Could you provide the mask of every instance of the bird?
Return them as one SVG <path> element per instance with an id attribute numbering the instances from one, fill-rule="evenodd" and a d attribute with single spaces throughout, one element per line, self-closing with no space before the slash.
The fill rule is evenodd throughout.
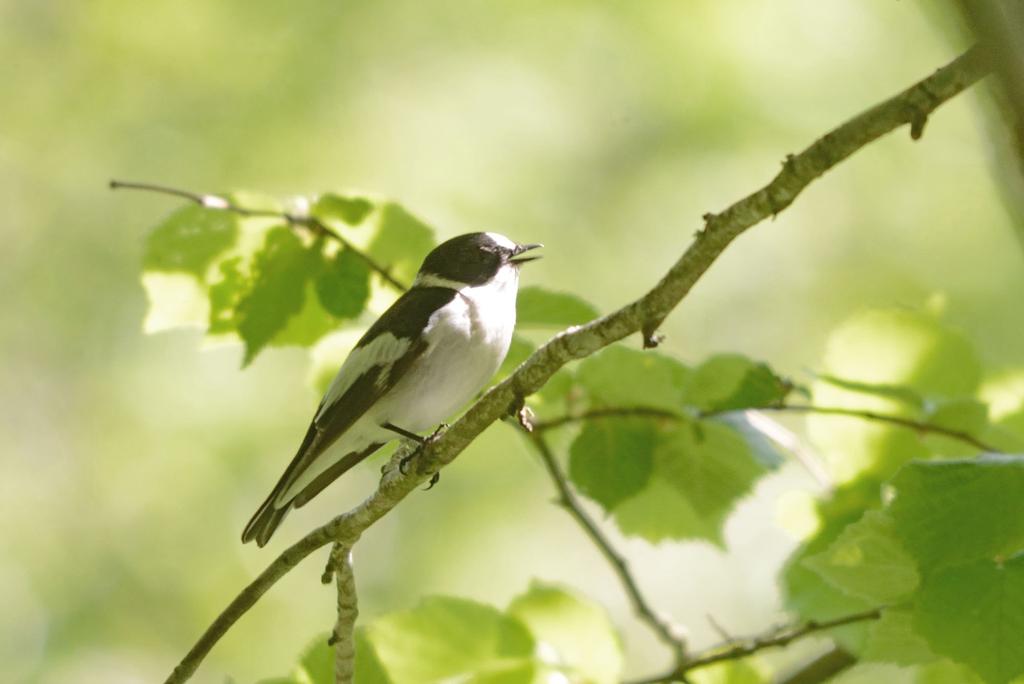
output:
<path id="1" fill-rule="evenodd" d="M 303 506 L 332 482 L 387 443 L 402 437 L 425 443 L 418 433 L 437 426 L 483 389 L 501 365 L 509 349 L 515 324 L 520 266 L 541 257 L 524 254 L 543 246 L 538 243 L 519 244 L 495 232 L 476 232 L 456 236 L 440 244 L 427 254 L 412 284 L 363 334 L 340 368 L 320 402 L 298 450 L 268 496 L 243 530 L 242 543 L 254 541 L 263 548 L 291 509 Z"/>

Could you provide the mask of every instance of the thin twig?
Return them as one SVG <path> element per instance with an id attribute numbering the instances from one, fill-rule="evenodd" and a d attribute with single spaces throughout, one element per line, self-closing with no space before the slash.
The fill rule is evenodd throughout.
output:
<path id="1" fill-rule="evenodd" d="M 734 239 L 756 224 L 784 209 L 813 181 L 870 142 L 927 114 L 986 75 L 989 69 L 970 50 L 917 84 L 851 119 L 818 140 L 801 153 L 789 158 L 780 173 L 767 185 L 718 214 L 705 217 L 705 228 L 656 286 L 639 299 L 610 314 L 559 334 L 532 354 L 514 373 L 484 394 L 442 437 L 421 451 L 406 475 L 391 473 L 383 478 L 378 488 L 365 502 L 314 530 L 281 554 L 218 616 L 169 677 L 166 684 L 178 684 L 188 680 L 210 649 L 270 586 L 316 549 L 339 539 L 353 542 L 363 531 L 394 508 L 432 474 L 455 459 L 482 432 L 525 398 L 540 389 L 557 371 L 573 360 L 583 358 L 638 331 L 650 342 L 657 326 L 680 302 Z"/>
<path id="2" fill-rule="evenodd" d="M 355 622 L 358 615 L 357 597 L 352 565 L 351 549 L 340 542 L 334 544 L 331 555 L 331 564 L 337 591 L 337 620 L 329 642 L 335 646 L 335 684 L 352 684 L 355 668 L 355 649 L 354 636 Z"/>
<path id="3" fill-rule="evenodd" d="M 687 673 L 722 662 L 741 659 L 766 649 L 786 646 L 792 642 L 816 633 L 857 623 L 876 620 L 881 617 L 882 608 L 876 608 L 860 612 L 825 621 L 809 621 L 772 630 L 766 634 L 736 641 L 727 642 L 694 655 L 681 666 L 658 675 L 633 681 L 629 684 L 658 684 L 662 682 L 678 681 Z"/>
<path id="4" fill-rule="evenodd" d="M 722 640 L 731 642 L 735 639 L 709 612 L 706 617 L 708 623 L 711 627 L 719 636 Z"/>
<path id="5" fill-rule="evenodd" d="M 751 410 L 762 411 L 806 413 L 850 417 L 902 427 L 922 433 L 939 435 L 960 441 L 989 453 L 998 453 L 999 449 L 966 432 L 905 417 L 864 410 L 835 407 L 826 407 L 810 405 L 781 403 L 774 405 L 763 406 Z M 684 421 L 696 418 L 711 418 L 736 412 L 736 409 L 702 412 L 692 416 L 661 409 L 642 407 L 602 407 L 581 412 L 577 414 L 561 416 L 549 420 L 536 422 L 532 425 L 537 432 L 542 432 L 571 423 L 597 419 L 635 417 L 646 417 L 665 420 Z"/>
<path id="6" fill-rule="evenodd" d="M 127 189 L 146 191 L 182 198 L 209 209 L 226 211 L 246 217 L 257 217 L 276 218 L 286 221 L 289 225 L 303 227 L 315 234 L 330 237 L 359 258 L 386 282 L 399 291 L 406 291 L 406 285 L 391 275 L 388 269 L 377 262 L 365 252 L 356 248 L 338 232 L 315 217 L 296 214 L 284 211 L 257 209 L 240 206 L 224 196 L 212 194 L 203 194 L 159 184 L 129 181 L 110 180 L 109 184 L 110 190 Z"/>
<path id="7" fill-rule="evenodd" d="M 607 418 L 622 418 L 637 417 L 677 421 L 683 421 L 688 419 L 682 413 L 650 407 L 638 406 L 630 407 L 604 407 L 585 410 L 579 413 L 560 416 L 550 419 L 533 422 L 533 429 L 537 432 L 543 432 L 569 424 L 583 421 Z"/>
<path id="8" fill-rule="evenodd" d="M 635 613 L 673 653 L 675 666 L 680 668 L 686 661 L 686 643 L 681 629 L 655 611 L 644 596 L 632 574 L 625 558 L 616 550 L 584 509 L 569 486 L 568 482 L 548 444 L 540 432 L 525 433 L 535 447 L 558 492 L 558 503 L 573 517 L 611 566 L 629 599 Z"/>
<path id="9" fill-rule="evenodd" d="M 895 415 L 882 414 L 872 411 L 834 407 L 824 407 L 804 405 L 784 405 L 761 407 L 757 410 L 764 411 L 784 411 L 849 417 L 885 423 L 910 429 L 921 433 L 938 435 L 957 440 L 986 452 L 993 453 L 999 453 L 998 449 L 967 432 Z"/>

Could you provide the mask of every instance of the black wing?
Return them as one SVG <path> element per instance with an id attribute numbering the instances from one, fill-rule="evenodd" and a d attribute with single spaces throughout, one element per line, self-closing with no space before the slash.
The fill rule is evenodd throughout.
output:
<path id="1" fill-rule="evenodd" d="M 405 292 L 371 327 L 357 343 L 350 359 L 361 349 L 369 349 L 385 332 L 407 343 L 399 356 L 378 358 L 378 362 L 363 368 L 353 367 L 350 372 L 359 374 L 338 397 L 331 397 L 330 389 L 322 401 L 297 452 L 276 485 L 245 528 L 242 537 L 244 543 L 256 538 L 259 545 L 265 544 L 292 504 L 303 505 L 331 482 L 382 445 L 369 445 L 363 450 L 342 455 L 338 463 L 334 464 L 286 503 L 275 505 L 276 499 L 294 483 L 310 465 L 379 400 L 401 378 L 428 347 L 421 333 L 432 315 L 456 296 L 456 290 L 438 287 L 418 287 Z M 347 381 L 344 365 L 335 383 Z"/>
<path id="2" fill-rule="evenodd" d="M 408 347 L 400 356 L 380 359 L 381 363 L 362 369 L 352 368 L 361 374 L 340 397 L 325 405 L 330 394 L 321 403 L 313 423 L 323 436 L 318 441 L 324 444 L 322 451 L 339 437 L 402 377 L 415 360 L 425 351 L 427 346 L 422 333 L 432 315 L 455 298 L 457 292 L 449 288 L 433 287 L 418 287 L 405 292 L 368 330 L 355 346 L 353 353 L 361 349 L 368 349 L 386 333 L 397 339 L 408 341 Z"/>

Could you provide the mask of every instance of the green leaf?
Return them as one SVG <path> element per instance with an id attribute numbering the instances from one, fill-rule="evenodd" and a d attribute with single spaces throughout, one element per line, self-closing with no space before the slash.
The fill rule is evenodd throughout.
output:
<path id="1" fill-rule="evenodd" d="M 209 305 L 206 289 L 193 275 L 184 273 L 166 273 L 150 271 L 142 274 L 141 281 L 146 294 L 147 310 L 143 328 L 146 333 L 150 334 L 174 328 L 204 326 L 209 316 Z"/>
<path id="2" fill-rule="evenodd" d="M 910 463 L 902 469 L 892 482 L 896 496 L 890 508 L 896 529 L 908 551 L 916 558 L 923 569 L 1012 554 L 1024 547 L 1024 456 L 986 455 L 976 459 Z"/>
<path id="3" fill-rule="evenodd" d="M 142 282 L 147 296 L 148 308 L 144 329 L 149 333 L 180 327 L 203 326 L 210 316 L 211 308 L 207 292 L 207 280 L 219 257 L 230 251 L 239 239 L 239 217 L 227 212 L 209 209 L 196 205 L 188 205 L 176 211 L 147 235 L 143 264 Z"/>
<path id="4" fill-rule="evenodd" d="M 356 318 L 364 309 L 370 294 L 370 271 L 366 262 L 350 249 L 341 249 L 332 257 L 324 259 L 323 267 L 316 276 L 315 281 L 316 294 L 321 306 L 330 314 L 340 319 Z"/>
<path id="5" fill-rule="evenodd" d="M 932 662 L 939 658 L 929 649 L 927 642 L 914 630 L 912 622 L 912 613 L 908 610 L 888 609 L 883 612 L 883 616 L 869 627 L 868 635 L 862 655 L 863 659 L 897 664 L 905 666 Z"/>
<path id="6" fill-rule="evenodd" d="M 986 440 L 994 443 L 995 447 L 1004 452 L 1014 452 L 1018 453 L 1024 451 L 1024 406 L 1015 411 L 1002 415 L 994 421 L 989 433 L 985 435 Z"/>
<path id="7" fill-rule="evenodd" d="M 503 664 L 500 669 L 481 672 L 467 679 L 460 678 L 456 681 L 461 682 L 465 681 L 471 684 L 540 684 L 547 680 L 542 673 L 541 667 L 535 661 L 516 661 L 508 664 Z"/>
<path id="8" fill-rule="evenodd" d="M 143 260 L 143 271 L 185 272 L 196 276 L 200 281 L 204 280 L 207 271 L 217 258 L 234 244 L 238 236 L 238 219 L 236 215 L 220 210 L 209 209 L 198 205 L 190 205 L 177 210 L 148 235 Z"/>
<path id="9" fill-rule="evenodd" d="M 244 366 L 250 363 L 259 351 L 284 329 L 290 319 L 302 310 L 305 298 L 306 280 L 315 266 L 316 253 L 306 249 L 292 230 L 286 227 L 278 227 L 267 234 L 265 247 L 256 254 L 252 287 L 243 297 L 237 306 L 237 329 L 245 344 Z"/>
<path id="10" fill-rule="evenodd" d="M 620 640 L 603 609 L 567 591 L 555 586 L 534 582 L 528 592 L 514 599 L 507 612 L 526 625 L 540 645 L 539 653 L 543 654 L 545 646 L 552 647 L 557 654 L 556 662 L 548 663 L 571 675 L 569 681 L 576 681 L 581 676 L 585 681 L 597 684 L 611 684 L 619 682 L 623 665 L 623 658 Z"/>
<path id="11" fill-rule="evenodd" d="M 374 209 L 373 203 L 365 197 L 340 195 L 332 193 L 327 193 L 320 196 L 311 209 L 311 215 L 318 220 L 325 222 L 339 221 L 352 226 L 360 224 Z"/>
<path id="12" fill-rule="evenodd" d="M 733 354 L 721 354 L 712 357 L 693 369 L 686 382 L 684 402 L 703 412 L 720 412 L 769 406 L 780 403 L 790 392 L 791 385 L 775 374 L 764 363 L 756 363 L 745 357 Z"/>
<path id="13" fill-rule="evenodd" d="M 582 493 L 601 504 L 608 511 L 613 510 L 618 504 L 641 491 L 649 481 L 653 468 L 654 451 L 657 441 L 656 426 L 649 420 L 634 418 L 610 418 L 588 421 L 570 447 L 569 477 Z"/>
<path id="14" fill-rule="evenodd" d="M 221 261 L 219 265 L 220 279 L 214 282 L 209 289 L 210 308 L 208 326 L 208 333 L 214 335 L 235 332 L 237 328 L 235 312 L 239 302 L 247 290 L 249 284 L 247 279 L 240 269 L 241 257 L 235 257 Z"/>
<path id="15" fill-rule="evenodd" d="M 335 649 L 328 644 L 329 634 L 323 634 L 312 642 L 302 653 L 296 672 L 293 676 L 299 684 L 331 684 L 335 681 L 334 674 Z"/>
<path id="16" fill-rule="evenodd" d="M 880 505 L 880 483 L 870 479 L 861 479 L 835 488 L 830 497 L 818 503 L 819 529 L 791 555 L 781 575 L 786 605 L 805 619 L 824 620 L 871 608 L 874 604 L 841 591 L 804 563 L 805 559 L 826 551 L 849 525 L 859 520 L 866 510 Z M 866 628 L 862 625 L 852 625 L 832 633 L 849 648 L 858 648 Z"/>
<path id="17" fill-rule="evenodd" d="M 384 616 L 373 622 L 366 630 L 368 640 L 390 680 L 396 684 L 415 684 L 456 679 L 461 682 L 502 682 L 506 684 L 529 684 L 534 676 L 533 656 L 535 645 L 532 636 L 521 622 L 491 607 L 468 600 L 445 597 L 431 597 L 423 600 L 413 609 Z"/>
<path id="18" fill-rule="evenodd" d="M 369 640 L 366 627 L 357 627 L 354 636 L 355 648 L 354 677 L 353 675 L 354 684 L 392 684 Z"/>
<path id="19" fill-rule="evenodd" d="M 956 398 L 937 401 L 926 410 L 924 418 L 926 423 L 970 435 L 984 435 L 989 427 L 987 406 L 974 398 Z M 957 439 L 936 434 L 930 434 L 926 437 L 935 450 L 947 455 L 964 456 L 979 452 L 977 448 Z"/>
<path id="20" fill-rule="evenodd" d="M 863 312 L 854 316 L 839 327 L 829 338 L 823 366 L 828 375 L 857 379 L 863 385 L 907 385 L 923 397 L 953 397 L 973 394 L 980 380 L 980 366 L 972 345 L 966 337 L 928 314 L 902 309 L 886 309 Z M 885 354 L 877 353 L 884 348 Z"/>
<path id="21" fill-rule="evenodd" d="M 1024 367 L 1003 369 L 987 378 L 979 394 L 989 406 L 991 425 L 984 435 L 986 441 L 993 443 L 998 450 L 1008 453 L 1024 453 Z"/>
<path id="22" fill-rule="evenodd" d="M 874 411 L 919 420 L 923 419 L 922 407 L 938 400 L 973 396 L 978 385 L 980 366 L 972 346 L 963 336 L 929 315 L 900 309 L 886 309 L 858 314 L 839 326 L 830 336 L 823 363 L 824 380 L 815 381 L 812 389 L 815 405 Z M 831 467 L 834 477 L 841 483 L 869 473 L 879 479 L 888 479 L 904 462 L 930 455 L 931 445 L 912 430 L 870 421 L 814 414 L 807 417 L 807 434 Z M 834 378 L 856 378 L 856 384 L 837 385 Z M 872 386 L 883 391 L 866 392 Z"/>
<path id="23" fill-rule="evenodd" d="M 739 498 L 750 491 L 754 482 L 765 470 L 752 456 L 745 442 L 735 431 L 717 423 L 705 421 L 694 425 L 683 425 L 661 440 L 656 455 L 656 464 L 658 475 L 686 496 L 693 505 L 696 513 L 703 518 L 720 523 Z"/>
<path id="24" fill-rule="evenodd" d="M 548 418 L 563 415 L 567 412 L 567 407 L 572 399 L 572 392 L 575 385 L 575 376 L 569 368 L 562 368 L 553 375 L 539 392 L 529 398 L 527 403 L 541 418 Z"/>
<path id="25" fill-rule="evenodd" d="M 981 433 L 987 427 L 988 413 L 987 406 L 978 400 L 971 398 L 957 398 L 938 402 L 926 412 L 927 422 L 934 425 L 971 434 Z"/>
<path id="26" fill-rule="evenodd" d="M 376 262 L 385 268 L 397 279 L 407 284 L 412 282 L 423 259 L 434 246 L 433 230 L 398 204 L 388 201 L 381 207 L 377 231 L 366 251 Z"/>
<path id="27" fill-rule="evenodd" d="M 608 506 L 622 532 L 656 542 L 668 539 L 700 538 L 721 545 L 723 522 L 739 500 L 749 492 L 755 480 L 767 470 L 751 453 L 743 438 L 729 427 L 709 421 L 697 424 L 683 423 L 669 429 L 658 430 L 648 427 L 657 441 L 654 447 L 653 462 L 646 480 L 641 484 L 639 478 L 632 480 L 629 490 L 613 490 L 619 496 L 613 509 Z M 609 489 L 622 484 L 621 476 L 613 471 L 617 463 L 613 462 L 607 471 L 590 473 L 598 481 L 587 486 Z M 634 455 L 623 447 L 627 457 Z"/>
<path id="28" fill-rule="evenodd" d="M 754 459 L 767 469 L 774 470 L 786 461 L 786 454 L 780 444 L 776 440 L 778 434 L 771 431 L 777 429 L 785 429 L 764 415 L 752 416 L 744 412 L 733 412 L 719 415 L 706 419 L 706 423 L 719 423 L 728 427 L 737 433 L 746 443 Z"/>
<path id="29" fill-rule="evenodd" d="M 913 684 L 983 684 L 982 679 L 970 668 L 947 659 L 942 659 L 931 663 L 921 665 L 916 667 L 916 677 Z M 1022 680 L 1018 678 L 1013 684 L 1022 684 Z"/>
<path id="30" fill-rule="evenodd" d="M 330 250 L 334 243 L 321 236 L 310 245 L 307 233 L 281 225 L 281 219 L 270 216 L 241 216 L 229 211 L 190 205 L 182 208 L 153 230 L 148 238 L 142 279 L 149 304 L 144 328 L 149 333 L 176 327 L 205 327 L 210 336 L 240 337 L 245 347 L 243 365 L 248 365 L 264 347 L 290 345 L 309 346 L 338 327 L 339 321 L 355 318 L 363 312 L 370 294 L 370 269 L 365 260 L 349 249 Z M 382 256 L 409 263 L 412 271 L 432 244 L 429 230 L 394 204 L 385 212 L 374 212 L 375 204 L 364 198 L 328 193 L 313 207 L 322 220 L 366 223 L 371 215 L 377 216 L 374 232 L 364 231 L 365 238 Z M 275 198 L 249 193 L 233 193 L 229 199 L 237 205 L 258 211 L 279 212 L 285 211 Z"/>
<path id="31" fill-rule="evenodd" d="M 871 395 L 901 402 L 918 409 L 923 409 L 926 403 L 924 398 L 914 390 L 904 386 L 862 382 L 840 378 L 829 374 L 820 373 L 814 375 L 817 379 L 835 387 L 857 393 Z"/>
<path id="32" fill-rule="evenodd" d="M 683 388 L 689 373 L 685 366 L 671 358 L 654 352 L 633 350 L 621 345 L 613 345 L 589 357 L 580 363 L 576 375 L 578 382 L 595 406 L 640 406 L 661 408 L 671 411 L 679 411 L 683 404 Z"/>
<path id="33" fill-rule="evenodd" d="M 926 577 L 915 604 L 913 625 L 925 637 L 934 652 L 968 665 L 977 672 L 990 684 L 1005 684 L 1024 672 L 1024 556 L 1018 556 L 1002 564 L 987 560 L 946 568 Z"/>
<path id="34" fill-rule="evenodd" d="M 572 294 L 550 291 L 537 286 L 520 287 L 517 299 L 517 321 L 520 326 L 543 326 L 566 327 L 585 323 L 599 316 L 596 309 L 580 298 Z"/>
<path id="35" fill-rule="evenodd" d="M 694 509 L 693 505 L 679 489 L 660 477 L 653 476 L 641 493 L 620 504 L 614 512 L 614 518 L 620 530 L 626 535 L 640 537 L 652 543 L 657 543 L 668 540 L 695 539 L 721 540 L 721 533 L 716 524 L 701 519 Z"/>
<path id="36" fill-rule="evenodd" d="M 919 684 L 912 669 L 902 668 L 891 664 L 875 662 L 865 662 L 854 664 L 833 677 L 829 677 L 826 681 L 831 684 Z M 816 670 L 810 670 L 813 674 L 811 681 L 814 682 L 818 679 Z"/>
<path id="37" fill-rule="evenodd" d="M 749 662 L 742 661 L 727 661 L 687 674 L 693 684 L 763 684 L 767 681 L 766 676 L 759 672 Z"/>
<path id="38" fill-rule="evenodd" d="M 307 283 L 306 291 L 300 311 L 287 320 L 285 327 L 275 334 L 270 343 L 274 346 L 293 346 L 308 347 L 339 326 L 339 321 L 329 313 L 320 305 L 312 283 Z"/>
<path id="39" fill-rule="evenodd" d="M 331 684 L 335 681 L 334 672 L 334 649 L 328 645 L 329 634 L 324 633 L 313 640 L 301 653 L 298 662 L 288 677 L 277 677 L 259 680 L 258 684 Z"/>
<path id="40" fill-rule="evenodd" d="M 908 596 L 917 588 L 920 580 L 914 560 L 904 549 L 895 533 L 895 526 L 888 514 L 878 511 L 868 511 L 860 520 L 847 526 L 835 541 L 823 552 L 811 556 L 803 562 L 835 587 L 849 594 L 879 604 L 893 603 Z"/>

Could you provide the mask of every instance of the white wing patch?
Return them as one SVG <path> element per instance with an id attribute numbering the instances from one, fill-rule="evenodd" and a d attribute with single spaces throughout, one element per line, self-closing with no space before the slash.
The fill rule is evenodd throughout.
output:
<path id="1" fill-rule="evenodd" d="M 505 236 L 494 232 L 487 232 L 486 235 L 498 245 L 507 249 L 512 249 L 516 247 L 516 243 Z"/>
<path id="2" fill-rule="evenodd" d="M 402 357 L 411 346 L 411 340 L 397 337 L 390 333 L 382 333 L 365 346 L 354 349 L 343 364 L 326 392 L 320 409 L 313 420 L 318 421 L 329 408 L 342 397 L 349 388 L 361 375 L 374 366 L 382 365 L 386 367 L 380 377 L 387 377 L 390 370 L 389 366 Z"/>
<path id="3" fill-rule="evenodd" d="M 452 289 L 458 291 L 466 284 L 433 274 L 428 274 L 418 273 L 414 281 L 414 287 L 438 287 Z"/>

